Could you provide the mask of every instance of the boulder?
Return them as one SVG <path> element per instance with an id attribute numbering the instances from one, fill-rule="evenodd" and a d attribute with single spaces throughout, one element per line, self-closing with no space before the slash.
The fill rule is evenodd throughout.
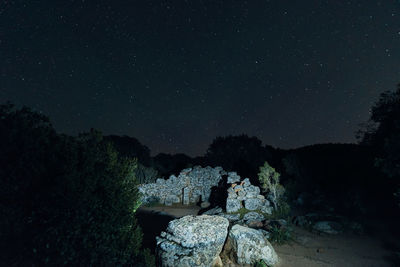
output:
<path id="1" fill-rule="evenodd" d="M 313 230 L 317 232 L 328 234 L 337 234 L 341 232 L 342 228 L 342 227 L 339 223 L 331 221 L 318 221 L 320 222 L 316 222 L 313 226 Z"/>
<path id="2" fill-rule="evenodd" d="M 278 262 L 278 257 L 272 246 L 269 242 L 264 232 L 246 227 L 238 225 L 234 225 L 231 229 L 229 233 L 229 242 L 235 256 L 237 263 L 242 265 L 247 264 L 254 264 L 260 260 L 262 260 L 269 266 L 275 266 Z"/>
<path id="3" fill-rule="evenodd" d="M 246 197 L 249 198 L 255 198 L 260 194 L 260 190 L 259 187 L 251 185 L 250 186 L 244 187 L 244 189 L 246 193 Z"/>
<path id="4" fill-rule="evenodd" d="M 226 205 L 226 212 L 228 213 L 232 213 L 236 212 L 242 207 L 241 202 L 240 200 L 231 198 L 227 198 Z"/>
<path id="5" fill-rule="evenodd" d="M 219 216 L 210 216 L 208 215 L 194 216 L 189 215 L 170 222 L 165 232 L 161 232 L 160 236 L 156 237 L 157 243 L 156 254 L 160 266 L 171 267 L 177 266 L 180 267 L 186 267 L 199 266 L 208 267 L 220 262 L 219 255 L 221 252 L 227 236 L 229 223 L 227 219 Z"/>
<path id="6" fill-rule="evenodd" d="M 228 198 L 237 198 L 237 194 L 234 192 L 228 192 Z"/>
<path id="7" fill-rule="evenodd" d="M 263 215 L 257 212 L 249 212 L 245 214 L 243 218 L 244 221 L 261 221 L 265 219 Z"/>
<path id="8" fill-rule="evenodd" d="M 221 207 L 217 207 L 213 208 L 204 212 L 203 215 L 216 215 L 222 213 L 223 211 Z"/>
<path id="9" fill-rule="evenodd" d="M 245 198 L 243 199 L 248 198 L 246 196 L 246 192 L 242 189 L 241 189 L 238 191 L 237 192 L 238 197 Z"/>
<path id="10" fill-rule="evenodd" d="M 244 205 L 246 209 L 251 210 L 256 210 L 261 209 L 261 208 L 263 205 L 263 201 L 261 199 L 255 198 L 249 198 L 244 200 Z"/>
<path id="11" fill-rule="evenodd" d="M 247 226 L 251 228 L 258 229 L 264 228 L 263 227 L 264 225 L 262 221 L 256 220 L 248 220 L 246 223 Z"/>
<path id="12" fill-rule="evenodd" d="M 240 180 L 240 176 L 235 172 L 229 172 L 228 174 L 227 183 L 231 184 L 234 183 L 239 182 Z"/>
<path id="13" fill-rule="evenodd" d="M 243 187 L 249 187 L 251 184 L 250 180 L 248 179 L 250 178 L 246 178 L 241 182 L 243 183 Z"/>

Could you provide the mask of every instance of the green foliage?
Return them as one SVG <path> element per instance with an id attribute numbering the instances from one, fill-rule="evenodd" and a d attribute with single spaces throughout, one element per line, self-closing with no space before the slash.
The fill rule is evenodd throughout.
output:
<path id="1" fill-rule="evenodd" d="M 276 209 L 273 210 L 271 216 L 270 214 L 269 218 L 274 219 L 286 219 L 289 217 L 291 209 L 289 204 L 285 201 L 282 199 L 281 199 L 278 204 Z"/>
<path id="2" fill-rule="evenodd" d="M 240 219 L 243 219 L 244 215 L 249 212 L 251 211 L 243 207 L 238 210 L 238 211 L 230 213 L 228 214 L 238 214 L 240 215 Z M 258 212 L 257 210 L 256 212 Z"/>
<path id="3" fill-rule="evenodd" d="M 290 241 L 293 240 L 293 232 L 290 226 L 281 227 L 279 226 L 273 226 L 270 230 L 270 236 L 269 240 L 273 243 L 281 245 Z"/>
<path id="4" fill-rule="evenodd" d="M 260 260 L 253 266 L 258 267 L 268 267 L 268 265 L 262 260 Z"/>
<path id="5" fill-rule="evenodd" d="M 269 162 L 265 162 L 263 166 L 260 167 L 260 170 L 258 175 L 259 181 L 264 192 L 268 193 L 268 195 L 274 206 L 276 210 L 285 191 L 284 187 L 279 183 L 280 174 L 272 167 L 267 163 Z"/>
<path id="6" fill-rule="evenodd" d="M 155 258 L 153 254 L 152 255 L 150 251 L 147 247 L 146 249 L 144 249 L 142 254 L 143 256 L 144 266 L 149 267 L 155 267 L 156 265 L 156 263 Z"/>
<path id="7" fill-rule="evenodd" d="M 0 211 L 1 247 L 2 253 L 0 261 L 7 265 L 81 265 L 86 266 L 101 265 L 133 265 L 145 256 L 151 258 L 148 254 L 144 255 L 140 252 L 142 233 L 136 222 L 134 210 L 138 207 L 139 196 L 134 175 L 135 161 L 127 159 L 120 159 L 117 153 L 109 143 L 103 141 L 101 133 L 94 131 L 74 137 L 56 134 L 47 118 L 26 108 L 15 110 L 13 105 L 0 105 L 0 186 L 1 194 Z"/>

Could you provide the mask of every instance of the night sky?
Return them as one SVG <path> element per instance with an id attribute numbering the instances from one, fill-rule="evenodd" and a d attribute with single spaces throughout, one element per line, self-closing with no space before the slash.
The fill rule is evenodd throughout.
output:
<path id="1" fill-rule="evenodd" d="M 202 154 L 216 136 L 245 133 L 259 138 L 266 144 L 283 148 L 291 148 L 315 143 L 338 142 L 355 142 L 355 131 L 369 118 L 369 109 L 383 90 L 394 90 L 400 79 L 400 1 L 282 1 L 214 1 L 199 0 L 159 1 L 85 0 L 69 1 L 43 0 L 15 1 L 1 0 L 0 5 L 0 102 L 10 101 L 18 105 L 26 105 L 49 116 L 58 131 L 73 135 L 96 127 L 106 134 L 126 135 L 135 137 L 150 148 L 153 154 L 160 152 L 175 153 L 182 152 L 192 156 Z"/>

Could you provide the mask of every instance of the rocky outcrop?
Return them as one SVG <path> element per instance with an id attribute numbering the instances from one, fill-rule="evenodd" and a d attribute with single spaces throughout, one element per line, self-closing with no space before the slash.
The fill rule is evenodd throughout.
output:
<path id="1" fill-rule="evenodd" d="M 278 262 L 278 257 L 272 246 L 269 242 L 267 238 L 268 234 L 266 231 L 253 229 L 239 225 L 234 225 L 229 232 L 228 241 L 226 246 L 232 251 L 225 254 L 230 254 L 234 255 L 234 259 L 236 263 L 241 265 L 248 264 L 254 264 L 260 260 L 262 260 L 269 266 L 275 266 Z"/>
<path id="2" fill-rule="evenodd" d="M 187 216 L 171 221 L 168 226 L 165 232 L 163 232 L 156 238 L 157 242 L 157 246 L 156 253 L 160 266 L 176 266 L 185 267 L 200 266 L 209 267 L 221 262 L 219 255 L 221 252 L 227 236 L 229 223 L 227 219 L 219 216 L 202 215 L 200 216 Z"/>
<path id="3" fill-rule="evenodd" d="M 139 186 L 139 191 L 143 194 L 142 201 L 144 204 L 155 201 L 165 205 L 171 205 L 175 203 L 181 203 L 185 205 L 188 205 L 192 203 L 197 203 L 200 199 L 204 202 L 208 202 L 211 193 L 211 189 L 213 186 L 217 186 L 222 177 L 226 172 L 220 167 L 210 168 L 212 167 L 207 167 L 203 168 L 199 166 L 182 170 L 178 176 L 172 175 L 166 180 L 157 178 L 156 183 L 143 184 Z"/>

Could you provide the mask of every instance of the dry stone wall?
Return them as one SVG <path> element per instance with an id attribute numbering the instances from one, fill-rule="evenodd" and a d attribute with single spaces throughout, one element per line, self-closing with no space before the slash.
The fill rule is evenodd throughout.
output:
<path id="1" fill-rule="evenodd" d="M 184 169 L 178 176 L 172 175 L 166 180 L 157 178 L 156 183 L 143 184 L 139 186 L 139 191 L 143 194 L 142 203 L 148 203 L 155 201 L 165 205 L 171 205 L 175 203 L 180 203 L 187 205 L 196 203 L 200 200 L 208 203 L 212 187 L 218 185 L 223 175 L 228 174 L 220 167 L 213 168 L 208 166 L 204 168 L 197 166 L 196 167 Z"/>

